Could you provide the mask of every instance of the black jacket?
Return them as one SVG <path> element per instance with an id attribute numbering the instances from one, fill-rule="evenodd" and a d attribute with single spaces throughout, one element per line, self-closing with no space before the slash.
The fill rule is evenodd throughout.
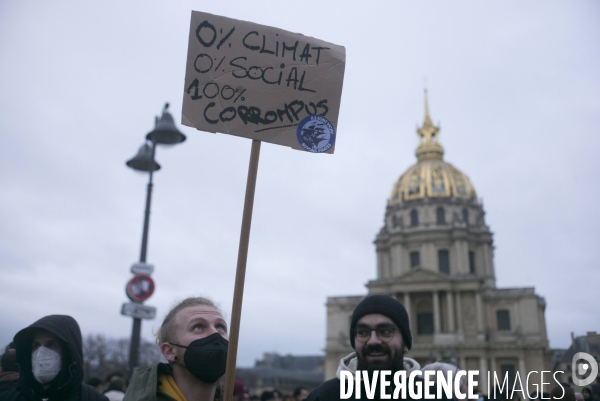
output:
<path id="1" fill-rule="evenodd" d="M 17 385 L 14 389 L 1 394 L 0 401 L 109 401 L 106 397 L 98 393 L 90 386 L 83 384 L 83 359 L 81 331 L 77 323 L 72 317 L 63 315 L 51 315 L 43 318 L 17 333 L 14 338 L 16 347 L 17 361 L 20 367 L 20 375 Z M 53 333 L 62 341 L 62 368 L 57 377 L 47 384 L 50 386 L 46 389 L 33 377 L 31 360 L 33 335 L 36 329 L 44 329 Z"/>

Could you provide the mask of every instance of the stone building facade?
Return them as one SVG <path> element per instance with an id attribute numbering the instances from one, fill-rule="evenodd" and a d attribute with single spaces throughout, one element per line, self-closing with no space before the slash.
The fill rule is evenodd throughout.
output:
<path id="1" fill-rule="evenodd" d="M 302 356 L 286 355 L 280 355 L 276 353 L 265 353 L 262 360 L 257 360 L 254 367 L 250 368 L 243 368 L 237 367 L 235 376 L 236 380 L 243 381 L 249 394 L 260 396 L 263 391 L 270 391 L 277 390 L 286 394 L 291 392 L 298 387 L 304 387 L 311 391 L 323 382 L 324 378 L 323 366 L 325 358 L 321 355 Z"/>
<path id="2" fill-rule="evenodd" d="M 408 310 L 414 345 L 407 355 L 422 364 L 438 360 L 451 360 L 464 369 L 496 372 L 498 376 L 502 375 L 526 377 L 528 371 L 551 370 L 545 319 L 545 301 L 531 288 L 497 288 L 495 277 L 493 235 L 485 221 L 485 212 L 468 177 L 443 159 L 444 151 L 439 141 L 439 127 L 434 126 L 430 117 L 426 98 L 424 123 L 417 131 L 420 141 L 416 150 L 417 162 L 404 173 L 394 185 L 386 208 L 384 224 L 374 241 L 377 255 L 376 278 L 367 283 L 368 294 L 388 294 L 397 298 Z M 353 309 L 365 296 L 330 296 L 327 301 L 327 328 L 325 374 L 327 379 L 334 377 L 340 359 L 352 351 L 349 340 L 349 323 Z M 482 374 L 479 386 L 487 390 L 487 376 Z"/>

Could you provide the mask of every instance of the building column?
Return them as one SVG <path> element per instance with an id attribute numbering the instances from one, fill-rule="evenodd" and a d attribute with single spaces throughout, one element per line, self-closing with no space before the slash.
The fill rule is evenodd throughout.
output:
<path id="1" fill-rule="evenodd" d="M 497 368 L 496 363 L 496 357 L 492 355 L 490 358 L 491 365 L 490 370 L 490 375 L 492 381 L 494 377 L 494 373 L 495 373 Z"/>
<path id="2" fill-rule="evenodd" d="M 523 356 L 524 355 L 520 355 L 518 360 L 519 368 L 519 374 L 521 378 L 522 382 L 523 380 L 524 376 L 526 379 L 525 360 Z M 529 389 L 524 389 L 528 392 L 529 392 Z M 525 386 L 528 384 L 524 383 L 523 386 Z"/>
<path id="3" fill-rule="evenodd" d="M 411 320 L 411 310 L 410 293 L 406 291 L 403 295 L 404 305 L 405 308 L 407 312 L 409 319 L 409 323 Z M 414 325 L 414 321 L 413 323 L 413 327 L 415 327 Z"/>
<path id="4" fill-rule="evenodd" d="M 483 311 L 481 295 L 481 293 L 477 291 L 475 291 L 476 311 L 477 329 L 479 333 L 480 333 L 484 332 L 483 321 L 482 313 Z"/>
<path id="5" fill-rule="evenodd" d="M 455 293 L 456 299 L 457 324 L 458 332 L 462 333 L 464 329 L 463 324 L 462 308 L 461 293 L 460 291 L 459 291 Z"/>
<path id="6" fill-rule="evenodd" d="M 390 274 L 389 278 L 397 276 L 403 273 L 402 268 L 402 258 L 401 251 L 402 245 L 398 243 L 394 243 L 390 248 L 391 263 L 390 270 Z"/>
<path id="7" fill-rule="evenodd" d="M 379 250 L 377 252 L 377 278 L 383 278 L 383 274 L 384 258 L 384 252 Z"/>
<path id="8" fill-rule="evenodd" d="M 433 290 L 433 303 L 434 325 L 434 334 L 436 334 L 440 333 L 441 329 L 440 319 L 439 300 L 439 295 L 437 290 Z"/>
<path id="9" fill-rule="evenodd" d="M 480 357 L 480 370 L 479 374 L 480 382 L 480 389 L 485 393 L 487 393 L 488 384 L 487 383 L 487 362 L 485 357 Z M 490 397 L 491 399 L 491 395 L 490 393 Z"/>
<path id="10" fill-rule="evenodd" d="M 450 333 L 454 333 L 455 329 L 454 322 L 454 310 L 453 299 L 454 295 L 452 291 L 447 291 L 446 294 L 447 311 L 448 321 L 448 330 Z"/>
<path id="11" fill-rule="evenodd" d="M 492 276 L 492 273 L 488 262 L 490 258 L 489 257 L 489 250 L 487 244 L 484 244 L 482 248 L 483 248 L 483 257 L 482 255 L 483 264 L 482 269 L 479 271 L 483 271 L 483 275 L 486 276 Z M 476 265 L 476 269 L 477 271 L 477 267 Z"/>

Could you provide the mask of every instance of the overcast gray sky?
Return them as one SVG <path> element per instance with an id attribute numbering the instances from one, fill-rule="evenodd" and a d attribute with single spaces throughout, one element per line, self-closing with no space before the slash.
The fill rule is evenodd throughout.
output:
<path id="1" fill-rule="evenodd" d="M 244 193 L 251 140 L 199 131 L 179 125 L 191 9 L 273 26 L 346 46 L 347 60 L 335 155 L 311 154 L 269 144 L 262 145 L 244 297 L 238 365 L 249 366 L 265 352 L 316 354 L 324 349 L 327 296 L 366 294 L 365 282 L 376 277 L 373 240 L 383 222 L 386 200 L 396 179 L 415 161 L 416 127 L 423 120 L 423 87 L 428 86 L 432 119 L 440 123 L 445 159 L 468 175 L 485 205 L 487 223 L 495 234 L 495 266 L 499 287 L 532 286 L 547 300 L 546 318 L 551 347 L 568 347 L 572 332 L 600 331 L 600 226 L 600 130 L 600 3 L 589 1 L 312 1 L 103 1 L 99 2 L 3 0 L 0 5 L 0 290 L 0 345 L 8 343 L 16 332 L 46 314 L 70 314 L 78 320 L 83 332 L 129 337 L 132 319 L 119 315 L 131 264 L 139 257 L 147 176 L 128 169 L 123 163 L 134 155 L 167 100 L 187 142 L 156 151 L 163 168 L 155 176 L 148 260 L 155 265 L 156 293 L 146 303 L 157 307 L 159 319 L 143 322 L 143 336 L 149 340 L 175 299 L 203 293 L 212 297 L 230 314 Z"/>

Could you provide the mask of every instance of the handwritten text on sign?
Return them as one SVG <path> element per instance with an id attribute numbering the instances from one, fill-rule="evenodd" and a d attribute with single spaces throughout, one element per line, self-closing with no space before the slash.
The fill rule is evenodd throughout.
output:
<path id="1" fill-rule="evenodd" d="M 321 119 L 330 123 L 331 133 L 337 128 L 345 63 L 345 48 L 313 38 L 275 28 L 200 12 L 192 11 L 184 92 L 182 123 L 204 131 L 225 133 L 292 147 L 296 149 L 309 149 L 301 143 L 302 132 L 297 131 L 299 123 L 304 120 L 305 135 L 328 132 L 319 127 Z M 334 146 L 323 148 L 326 153 L 333 153 Z M 323 116 L 311 123 L 309 116 Z"/>

